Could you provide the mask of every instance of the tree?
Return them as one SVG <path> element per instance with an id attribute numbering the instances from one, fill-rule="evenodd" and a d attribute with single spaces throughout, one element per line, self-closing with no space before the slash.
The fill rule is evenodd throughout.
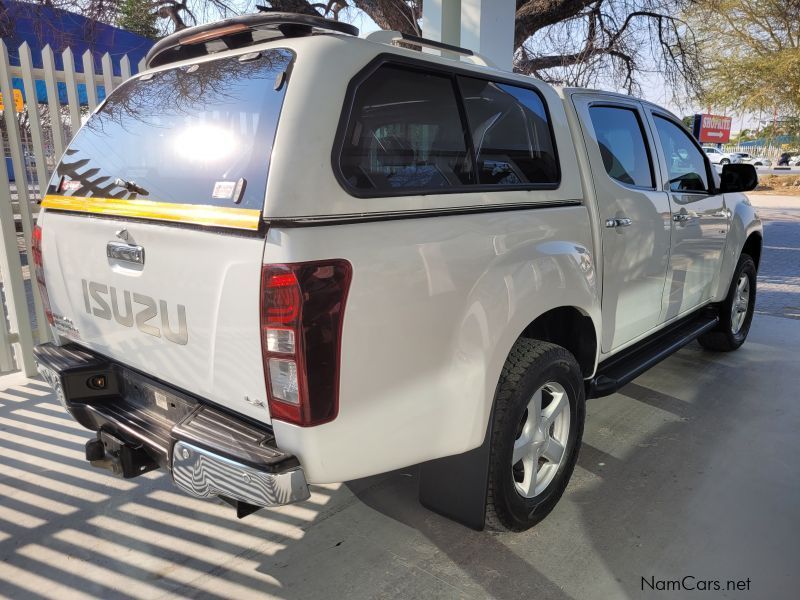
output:
<path id="1" fill-rule="evenodd" d="M 706 78 L 699 98 L 704 104 L 741 111 L 781 110 L 800 117 L 800 0 L 698 0 L 697 4 L 689 13 L 689 18 L 695 27 L 703 54 L 706 58 Z"/>
<path id="2" fill-rule="evenodd" d="M 655 73 L 677 92 L 696 91 L 699 82 L 698 69 L 699 62 L 691 30 L 678 16 L 692 0 L 515 0 L 514 67 L 517 72 L 533 75 L 548 82 L 566 85 L 612 85 L 633 93 L 639 91 L 640 79 L 649 73 Z M 269 0 L 269 8 L 276 11 L 302 12 L 336 17 L 343 6 L 352 6 L 365 12 L 381 27 L 419 35 L 422 10 L 422 0 L 332 0 L 325 5 L 308 0 Z"/>
<path id="3" fill-rule="evenodd" d="M 119 16 L 117 20 L 119 27 L 138 34 L 148 38 L 155 39 L 160 34 L 156 24 L 158 16 L 154 9 L 151 0 L 123 0 L 119 9 Z"/>

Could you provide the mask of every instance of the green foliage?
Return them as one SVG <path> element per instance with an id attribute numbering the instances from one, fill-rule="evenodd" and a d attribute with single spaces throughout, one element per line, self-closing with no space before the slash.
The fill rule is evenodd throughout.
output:
<path id="1" fill-rule="evenodd" d="M 159 35 L 159 31 L 156 25 L 158 17 L 154 4 L 149 0 L 123 0 L 120 5 L 119 10 L 118 23 L 119 27 L 151 39 L 156 39 Z"/>
<path id="2" fill-rule="evenodd" d="M 706 75 L 703 92 L 699 99 L 702 104 L 741 111 L 776 110 L 781 114 L 800 115 L 800 0 L 698 0 L 689 14 L 690 22 L 698 36 L 706 62 Z"/>

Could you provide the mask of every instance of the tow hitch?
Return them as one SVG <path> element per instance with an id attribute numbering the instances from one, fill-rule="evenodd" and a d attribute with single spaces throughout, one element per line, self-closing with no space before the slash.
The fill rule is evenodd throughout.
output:
<path id="1" fill-rule="evenodd" d="M 158 462 L 154 461 L 141 444 L 137 445 L 130 444 L 121 440 L 107 431 L 99 430 L 96 438 L 88 441 L 85 446 L 85 452 L 86 458 L 93 466 L 110 470 L 116 475 L 128 479 L 159 468 Z"/>

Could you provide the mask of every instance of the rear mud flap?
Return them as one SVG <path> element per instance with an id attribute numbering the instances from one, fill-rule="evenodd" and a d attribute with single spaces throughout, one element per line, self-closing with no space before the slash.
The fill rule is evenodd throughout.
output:
<path id="1" fill-rule="evenodd" d="M 485 525 L 486 500 L 488 484 L 488 474 L 493 416 L 490 416 L 489 425 L 482 445 L 475 449 L 461 454 L 430 461 L 421 465 L 420 474 L 419 501 L 422 505 L 429 509 L 475 530 L 482 531 Z"/>

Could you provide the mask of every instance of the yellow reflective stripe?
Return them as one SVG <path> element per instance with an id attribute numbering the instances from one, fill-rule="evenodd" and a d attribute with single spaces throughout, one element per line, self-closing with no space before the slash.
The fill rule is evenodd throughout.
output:
<path id="1" fill-rule="evenodd" d="M 41 204 L 45 208 L 78 212 L 170 221 L 200 225 L 257 230 L 262 216 L 260 210 L 203 205 L 170 203 L 136 199 L 132 200 L 92 197 L 78 197 L 46 195 Z"/>

